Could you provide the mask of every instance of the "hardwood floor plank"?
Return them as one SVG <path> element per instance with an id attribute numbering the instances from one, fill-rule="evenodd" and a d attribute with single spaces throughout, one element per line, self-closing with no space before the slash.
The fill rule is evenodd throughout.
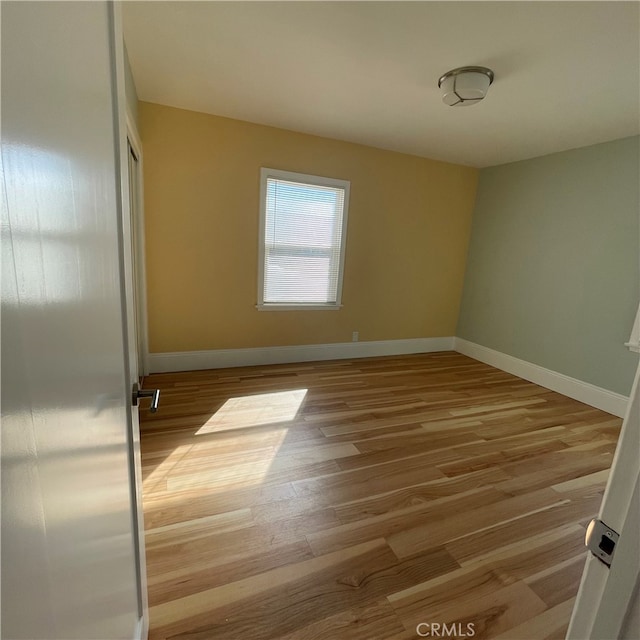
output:
<path id="1" fill-rule="evenodd" d="M 295 497 L 297 495 L 290 482 L 277 485 L 255 485 L 240 489 L 226 488 L 222 491 L 196 489 L 191 491 L 175 492 L 159 491 L 153 492 L 144 488 L 144 517 L 146 530 L 165 525 L 233 511 L 239 508 L 249 508 L 257 504 L 264 504 L 272 501 Z"/>
<path id="2" fill-rule="evenodd" d="M 555 456 L 551 453 L 547 456 L 541 456 L 537 458 L 534 465 L 513 463 L 500 465 L 504 472 L 517 477 L 498 483 L 498 488 L 508 493 L 520 494 L 551 486 L 610 468 L 613 456 L 610 452 L 598 455 L 584 455 L 580 454 L 573 456 Z M 525 473 L 528 467 L 534 469 L 528 473 Z M 560 451 L 555 453 L 564 453 Z"/>
<path id="3" fill-rule="evenodd" d="M 465 420 L 451 417 L 446 411 L 441 411 L 442 415 L 438 418 L 433 416 L 433 412 L 411 414 L 402 418 L 372 418 L 355 423 L 351 422 L 344 422 L 332 425 L 323 426 L 319 428 L 326 437 L 341 435 L 385 429 L 389 432 L 404 430 L 398 428 L 408 425 L 424 426 L 428 425 L 429 429 L 433 431 L 439 428 L 447 431 L 453 428 L 466 429 L 476 426 L 482 426 L 482 421 L 470 419 Z"/>
<path id="4" fill-rule="evenodd" d="M 505 540 L 513 542 L 529 539 L 543 532 L 553 530 L 564 525 L 577 524 L 582 520 L 592 518 L 597 514 L 602 498 L 602 494 L 577 500 L 568 500 L 543 510 L 534 512 L 503 522 L 497 522 L 487 527 L 458 538 L 446 544 L 446 547 L 461 565 L 467 564 L 486 554 L 503 546 Z"/>
<path id="5" fill-rule="evenodd" d="M 460 606 L 492 594 L 508 585 L 508 581 L 488 567 L 466 567 L 452 571 L 421 584 L 417 584 L 404 590 L 389 595 L 388 599 L 398 614 L 408 630 L 414 629 L 419 622 L 429 622 L 424 618 L 427 616 L 437 622 L 435 614 L 439 611 L 446 611 L 453 603 Z"/>
<path id="6" fill-rule="evenodd" d="M 475 559 L 469 566 L 479 565 L 488 566 L 510 581 L 524 580 L 549 568 L 557 566 L 565 558 L 573 558 L 577 555 L 586 558 L 586 551 L 584 547 L 584 531 L 579 525 L 571 525 L 542 533 L 517 542 L 508 544 Z"/>
<path id="7" fill-rule="evenodd" d="M 279 640 L 336 640 L 342 638 L 348 638 L 352 640 L 370 640 L 374 638 L 384 639 L 392 635 L 404 632 L 404 627 L 389 603 L 383 599 L 346 610 L 318 621 L 279 638 Z"/>
<path id="8" fill-rule="evenodd" d="M 524 580 L 529 586 L 545 603 L 549 607 L 554 607 L 574 597 L 578 590 L 584 568 L 586 552 L 582 551 L 574 557 L 530 576 Z"/>
<path id="9" fill-rule="evenodd" d="M 459 459 L 459 455 L 451 448 L 436 448 L 430 445 L 420 445 L 398 449 L 383 449 L 366 452 L 336 460 L 337 466 L 344 471 L 355 469 L 368 468 L 386 463 L 407 461 L 407 465 L 409 460 L 420 456 L 422 469 Z"/>
<path id="10" fill-rule="evenodd" d="M 494 636 L 494 640 L 530 640 L 534 638 L 537 640 L 564 640 L 575 599 L 571 598 L 539 614 L 499 635 Z"/>
<path id="11" fill-rule="evenodd" d="M 166 478 L 167 491 L 179 491 L 197 488 L 207 490 L 212 487 L 241 488 L 258 484 L 280 484 L 298 479 L 305 479 L 317 476 L 325 476 L 341 470 L 334 459 L 316 463 L 304 464 L 299 466 L 294 463 L 290 466 L 284 461 L 278 465 L 271 457 L 266 457 L 259 463 L 245 463 L 227 467 L 215 468 L 210 470 Z"/>
<path id="12" fill-rule="evenodd" d="M 589 487 L 604 488 L 609 476 L 609 470 L 607 467 L 606 469 L 582 476 L 563 482 L 551 485 L 552 489 L 560 493 L 564 493 L 578 489 Z"/>
<path id="13" fill-rule="evenodd" d="M 435 624 L 439 624 L 442 631 L 445 625 L 459 629 L 463 633 L 445 636 L 454 638 L 471 636 L 479 639 L 490 638 L 513 629 L 525 620 L 532 618 L 546 610 L 546 605 L 538 598 L 536 594 L 523 583 L 518 582 L 508 586 L 500 588 L 479 597 L 466 599 L 437 608 L 424 609 L 420 615 L 403 616 L 402 610 L 399 614 L 407 629 L 416 629 L 419 624 L 430 621 L 429 630 L 433 633 Z"/>
<path id="14" fill-rule="evenodd" d="M 196 539 L 200 537 L 245 528 L 254 524 L 254 520 L 250 509 L 239 509 L 237 510 L 189 520 L 182 520 L 178 522 L 154 528 L 148 528 L 145 532 L 145 542 L 148 549 L 160 548 L 179 541 L 181 544 L 187 541 Z"/>
<path id="15" fill-rule="evenodd" d="M 319 532 L 308 535 L 307 539 L 315 555 L 319 555 L 352 545 L 359 540 L 367 540 L 382 535 L 389 541 L 390 545 L 401 536 L 403 532 L 412 532 L 426 526 L 421 524 L 440 519 L 442 513 L 460 512 L 475 507 L 496 504 L 504 500 L 504 495 L 492 488 L 474 489 L 464 493 L 447 496 L 425 504 L 419 504 L 399 510 L 333 527 L 323 532 Z M 422 540 L 421 552 L 441 545 L 446 541 L 435 537 Z M 398 547 L 391 546 L 398 557 L 406 557 L 413 554 L 398 554 Z"/>
<path id="16" fill-rule="evenodd" d="M 534 512 L 542 511 L 562 502 L 561 496 L 550 489 L 542 489 L 535 492 L 500 500 L 494 503 L 490 509 L 482 507 L 462 512 L 455 511 L 445 512 L 445 516 L 438 519 L 392 533 L 387 538 L 389 544 L 399 558 L 404 558 L 416 554 L 435 545 L 444 544 L 475 531 Z"/>
<path id="17" fill-rule="evenodd" d="M 507 409 L 520 408 L 548 402 L 543 398 L 536 398 L 529 400 L 525 400 L 514 402 L 506 402 L 498 404 L 481 404 L 463 409 L 455 409 L 450 411 L 451 416 L 469 416 L 478 414 L 491 413 L 498 411 L 503 411 Z"/>
<path id="18" fill-rule="evenodd" d="M 332 509 L 326 509 L 312 514 L 219 533 L 213 533 L 193 539 L 180 540 L 161 546 L 152 546 L 147 550 L 148 574 L 153 575 L 157 572 L 173 571 L 186 563 L 195 566 L 203 562 L 210 562 L 211 558 L 237 555 L 249 550 L 254 553 L 266 552 L 275 547 L 305 540 L 306 536 L 326 528 L 330 528 L 340 524 Z"/>
<path id="19" fill-rule="evenodd" d="M 480 437 L 472 432 L 448 434 L 438 433 L 430 433 L 423 427 L 420 431 L 412 432 L 402 432 L 396 435 L 394 434 L 354 441 L 353 445 L 357 450 L 356 454 L 364 454 L 381 451 L 402 451 L 406 449 L 413 450 L 417 453 L 449 448 L 459 445 L 483 441 Z M 415 449 L 423 446 L 425 449 Z M 396 457 L 406 457 L 401 454 Z"/>
<path id="20" fill-rule="evenodd" d="M 286 565 L 298 563 L 313 558 L 313 554 L 306 541 L 302 540 L 291 544 L 273 547 L 256 553 L 242 553 L 224 556 L 214 555 L 210 563 L 200 562 L 195 566 L 188 565 L 150 577 L 148 593 L 150 606 L 166 603 L 176 599 L 177 591 L 181 597 L 190 595 L 229 583 L 235 582 Z"/>
<path id="21" fill-rule="evenodd" d="M 334 507 L 336 514 L 343 524 L 385 514 L 421 504 L 428 503 L 439 498 L 462 494 L 473 489 L 490 486 L 497 481 L 508 478 L 501 469 L 484 469 L 479 471 L 450 478 L 441 478 L 398 490 L 370 496 L 356 501 L 341 504 Z"/>
<path id="22" fill-rule="evenodd" d="M 343 471 L 316 478 L 301 480 L 292 483 L 296 493 L 300 496 L 316 495 L 319 502 L 327 504 L 333 504 L 350 501 L 376 493 L 378 493 L 443 477 L 442 473 L 434 466 L 429 466 L 430 462 L 438 459 L 439 454 L 425 454 L 378 464 L 369 465 L 352 471 Z"/>

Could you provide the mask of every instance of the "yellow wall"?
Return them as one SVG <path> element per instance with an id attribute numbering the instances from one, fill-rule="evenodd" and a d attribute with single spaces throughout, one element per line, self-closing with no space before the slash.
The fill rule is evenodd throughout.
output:
<path id="1" fill-rule="evenodd" d="M 368 147 L 210 115 L 141 102 L 139 106 L 140 133 L 143 141 L 150 352 L 163 352 L 342 342 L 350 342 L 352 331 L 360 331 L 360 341 L 449 336 L 455 335 L 478 170 Z M 338 311 L 257 311 L 259 172 L 261 166 L 351 180 L 342 309 Z"/>

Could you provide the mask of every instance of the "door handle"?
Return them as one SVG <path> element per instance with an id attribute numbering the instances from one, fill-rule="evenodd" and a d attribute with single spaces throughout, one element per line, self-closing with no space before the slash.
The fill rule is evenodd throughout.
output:
<path id="1" fill-rule="evenodd" d="M 138 406 L 139 398 L 151 398 L 150 412 L 153 413 L 157 412 L 159 403 L 160 389 L 140 389 L 138 384 L 134 382 L 132 393 L 132 406 Z"/>

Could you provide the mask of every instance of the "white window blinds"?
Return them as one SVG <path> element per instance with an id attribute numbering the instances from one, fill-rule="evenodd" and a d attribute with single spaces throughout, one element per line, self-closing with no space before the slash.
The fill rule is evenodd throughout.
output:
<path id="1" fill-rule="evenodd" d="M 258 301 L 263 305 L 339 306 L 344 253 L 344 234 L 349 183 L 344 181 L 263 169 L 262 184 L 262 268 L 262 300 Z"/>

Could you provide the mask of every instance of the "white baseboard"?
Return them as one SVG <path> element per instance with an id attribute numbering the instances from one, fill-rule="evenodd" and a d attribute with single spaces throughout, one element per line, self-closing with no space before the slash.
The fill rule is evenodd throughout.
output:
<path id="1" fill-rule="evenodd" d="M 619 417 L 624 417 L 628 401 L 628 397 L 567 376 L 531 363 L 457 337 L 441 337 L 397 340 L 337 343 L 253 348 L 163 353 L 152 353 L 147 357 L 150 373 L 172 372 L 276 364 L 424 353 L 454 350 L 470 357 Z"/>
<path id="2" fill-rule="evenodd" d="M 596 386 L 497 351 L 456 337 L 454 341 L 454 349 L 460 353 L 529 381 L 619 417 L 624 417 L 629 397 Z"/>
<path id="3" fill-rule="evenodd" d="M 150 373 L 172 372 L 248 366 L 369 357 L 447 351 L 454 350 L 454 337 L 412 339 L 322 344 L 253 348 L 163 353 L 152 353 L 147 357 Z"/>

